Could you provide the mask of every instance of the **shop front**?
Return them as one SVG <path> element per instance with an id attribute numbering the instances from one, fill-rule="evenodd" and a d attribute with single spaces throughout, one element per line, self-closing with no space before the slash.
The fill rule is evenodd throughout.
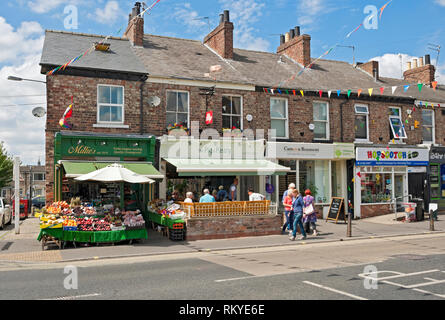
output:
<path id="1" fill-rule="evenodd" d="M 445 211 L 445 147 L 432 147 L 430 151 L 430 164 L 428 170 L 429 181 L 430 191 L 430 203 L 438 203 L 438 211 Z"/>
<path id="2" fill-rule="evenodd" d="M 159 192 L 160 198 L 166 201 L 174 201 L 181 204 L 182 209 L 187 213 L 187 239 L 201 239 L 220 238 L 274 234 L 280 234 L 281 220 L 277 213 L 276 200 L 271 197 L 275 188 L 274 177 L 280 175 L 286 175 L 290 168 L 271 162 L 265 158 L 265 140 L 251 140 L 240 138 L 226 138 L 210 140 L 187 137 L 178 138 L 169 136 L 160 137 L 160 172 L 167 177 L 159 186 Z M 200 198 L 203 194 L 204 189 L 208 189 L 216 198 L 214 203 L 199 203 Z M 248 188 L 253 188 L 254 192 L 265 196 L 264 201 L 249 201 Z M 193 193 L 194 204 L 183 204 L 188 192 Z M 218 198 L 218 192 L 224 194 L 222 198 Z"/>
<path id="3" fill-rule="evenodd" d="M 363 218 L 391 213 L 404 210 L 402 204 L 410 201 L 409 194 L 409 175 L 420 171 L 416 168 L 426 168 L 429 164 L 429 153 L 428 149 L 408 146 L 404 147 L 396 147 L 383 146 L 381 147 L 356 147 L 356 159 L 354 173 L 354 189 L 355 195 L 354 200 L 355 216 Z"/>
<path id="4" fill-rule="evenodd" d="M 267 149 L 267 158 L 283 166 L 289 167 L 290 171 L 286 175 L 271 177 L 273 184 L 277 187 L 271 196 L 276 202 L 281 204 L 282 195 L 287 190 L 290 183 L 294 183 L 299 191 L 303 193 L 307 189 L 311 190 L 312 196 L 314 196 L 318 213 L 325 218 L 327 214 L 332 197 L 342 197 L 347 204 L 349 199 L 348 190 L 347 170 L 348 170 L 347 162 L 355 158 L 354 149 L 354 145 L 350 143 L 336 143 L 330 144 L 312 143 L 268 142 Z"/>

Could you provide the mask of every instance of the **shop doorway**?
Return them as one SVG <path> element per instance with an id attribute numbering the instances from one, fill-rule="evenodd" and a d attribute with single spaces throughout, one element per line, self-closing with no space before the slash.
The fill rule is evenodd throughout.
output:
<path id="1" fill-rule="evenodd" d="M 404 184 L 405 186 L 404 180 L 406 175 L 402 175 L 396 174 L 394 176 L 394 196 L 396 199 L 397 212 L 405 211 L 401 204 L 408 201 L 409 200 L 405 195 Z"/>
<path id="2" fill-rule="evenodd" d="M 259 177 L 257 176 L 242 176 L 241 175 L 240 180 L 238 187 L 240 191 L 239 198 L 240 201 L 249 201 L 248 188 L 251 187 L 256 191 L 254 192 L 260 192 L 262 191 L 258 190 L 259 186 Z"/>

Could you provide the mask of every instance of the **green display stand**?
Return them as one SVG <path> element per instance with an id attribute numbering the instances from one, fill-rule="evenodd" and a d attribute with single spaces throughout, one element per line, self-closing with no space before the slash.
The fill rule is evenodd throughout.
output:
<path id="1" fill-rule="evenodd" d="M 166 226 L 171 229 L 173 226 L 173 224 L 185 224 L 185 221 L 181 219 L 173 220 L 168 217 L 162 217 L 162 215 L 149 211 L 149 221 L 156 223 L 163 226 Z"/>
<path id="2" fill-rule="evenodd" d="M 94 243 L 117 242 L 128 240 L 144 239 L 148 239 L 148 234 L 146 229 L 129 230 L 107 231 L 66 231 L 60 228 L 58 229 L 51 229 L 49 228 L 45 229 L 41 229 L 37 239 L 39 242 L 45 234 L 55 238 L 61 241 L 83 242 L 90 243 Z"/>

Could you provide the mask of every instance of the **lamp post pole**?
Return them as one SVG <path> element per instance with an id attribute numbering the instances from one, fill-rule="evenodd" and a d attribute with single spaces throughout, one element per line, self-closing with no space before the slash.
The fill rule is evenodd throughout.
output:
<path id="1" fill-rule="evenodd" d="M 18 234 L 20 233 L 20 227 L 19 223 L 20 215 L 20 161 L 19 157 L 15 157 L 14 160 L 13 174 L 15 186 L 15 197 L 14 204 L 15 202 L 14 209 L 14 217 L 15 233 Z"/>

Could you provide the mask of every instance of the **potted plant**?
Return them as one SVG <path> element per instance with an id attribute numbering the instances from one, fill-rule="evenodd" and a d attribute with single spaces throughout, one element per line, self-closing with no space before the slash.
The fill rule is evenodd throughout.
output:
<path id="1" fill-rule="evenodd" d="M 179 124 L 175 123 L 174 125 L 170 125 L 167 127 L 168 135 L 179 136 L 187 136 L 188 134 L 188 129 L 183 124 Z"/>

